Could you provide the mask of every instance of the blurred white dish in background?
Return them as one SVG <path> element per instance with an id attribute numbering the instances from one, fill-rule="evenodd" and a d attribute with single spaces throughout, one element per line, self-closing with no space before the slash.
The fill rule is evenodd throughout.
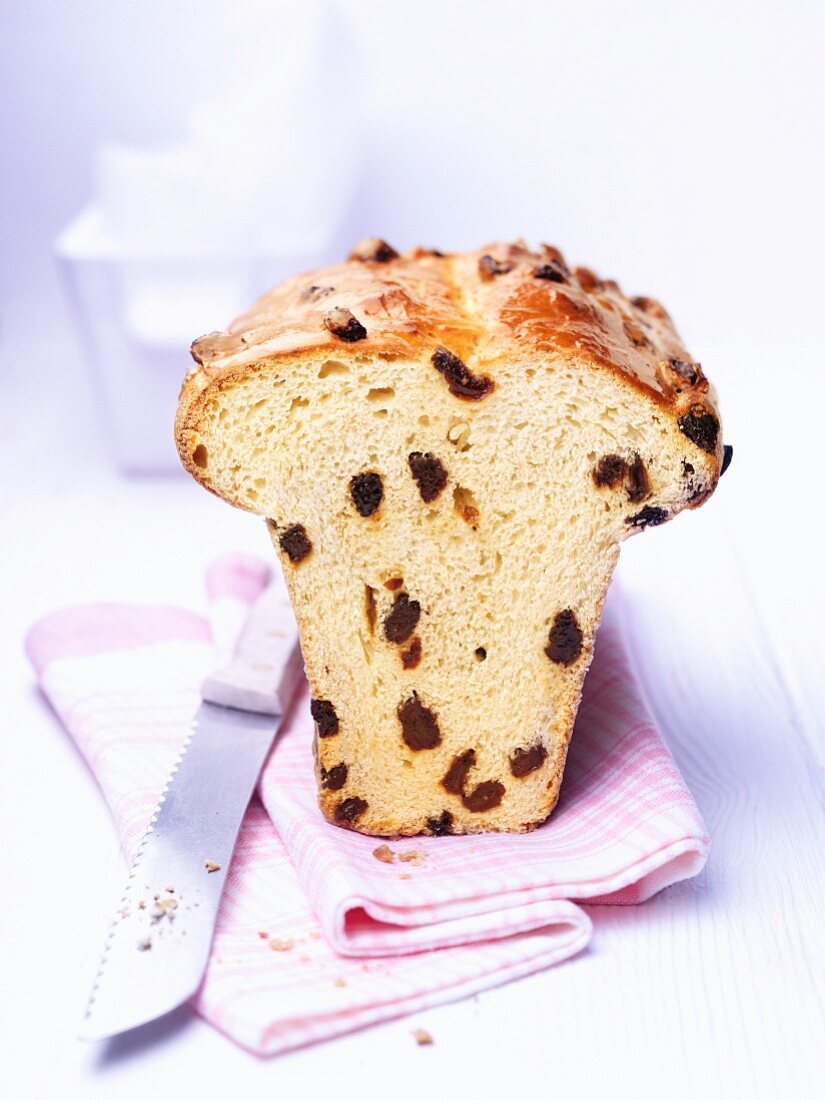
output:
<path id="1" fill-rule="evenodd" d="M 210 81 L 210 58 L 204 58 L 204 98 L 190 116 L 187 137 L 178 144 L 157 148 L 108 144 L 98 150 L 95 194 L 89 206 L 59 235 L 56 245 L 98 385 L 118 464 L 124 469 L 150 472 L 179 468 L 171 432 L 177 393 L 188 363 L 187 350 L 192 339 L 227 322 L 273 282 L 331 259 L 355 190 L 360 152 L 357 69 L 352 41 L 340 11 L 330 0 L 286 0 L 274 5 L 257 0 L 238 0 L 224 15 L 226 53 L 220 57 L 226 88 L 216 92 Z"/>

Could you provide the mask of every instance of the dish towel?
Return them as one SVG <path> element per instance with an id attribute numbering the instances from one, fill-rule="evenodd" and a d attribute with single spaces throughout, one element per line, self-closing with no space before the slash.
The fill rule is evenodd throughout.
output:
<path id="1" fill-rule="evenodd" d="M 245 818 L 227 880 L 208 969 L 193 1006 L 203 1017 L 239 1044 L 259 1054 L 276 1053 L 461 997 L 549 967 L 584 950 L 592 934 L 591 920 L 577 903 L 638 904 L 668 885 L 699 873 L 707 857 L 708 841 L 700 814 L 641 698 L 624 648 L 615 598 L 609 599 L 575 727 L 560 802 L 548 823 L 529 834 L 380 840 L 333 827 L 321 817 L 316 804 L 307 684 L 298 691 Z M 268 567 L 255 558 L 235 555 L 217 560 L 206 574 L 209 618 L 178 608 L 98 604 L 55 611 L 30 629 L 26 646 L 44 693 L 100 783 L 128 858 L 135 852 L 185 738 L 204 676 L 228 654 L 245 614 L 270 577 Z"/>

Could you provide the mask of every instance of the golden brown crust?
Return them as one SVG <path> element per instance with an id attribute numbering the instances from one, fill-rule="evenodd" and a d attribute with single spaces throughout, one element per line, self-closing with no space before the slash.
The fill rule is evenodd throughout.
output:
<path id="1" fill-rule="evenodd" d="M 389 356 L 429 353 L 441 345 L 460 356 L 474 372 L 495 377 L 495 363 L 525 354 L 547 353 L 573 360 L 590 360 L 619 375 L 680 418 L 700 401 L 718 420 L 715 397 L 700 369 L 691 359 L 664 308 L 652 297 L 626 297 L 615 281 L 599 279 L 589 268 L 569 268 L 559 250 L 546 244 L 533 251 L 523 242 L 491 244 L 474 252 L 444 254 L 418 247 L 400 255 L 385 242 L 372 238 L 358 244 L 346 262 L 287 280 L 267 293 L 223 332 L 213 332 L 193 342 L 191 353 L 197 365 L 183 384 L 175 434 L 184 464 L 198 480 L 205 480 L 191 461 L 186 444 L 195 406 L 206 387 L 221 387 L 264 362 L 321 351 L 351 350 Z M 335 318 L 352 318 L 350 332 L 343 337 Z"/>

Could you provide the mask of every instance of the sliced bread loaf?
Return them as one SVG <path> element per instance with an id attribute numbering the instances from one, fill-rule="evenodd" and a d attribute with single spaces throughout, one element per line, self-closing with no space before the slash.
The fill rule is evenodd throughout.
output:
<path id="1" fill-rule="evenodd" d="M 379 836 L 527 830 L 545 819 L 557 800 L 569 740 L 608 585 L 623 539 L 702 503 L 715 488 L 725 455 L 714 394 L 697 363 L 686 353 L 663 307 L 652 298 L 626 298 L 616 285 L 583 268 L 570 269 L 556 248 L 497 243 L 476 253 L 447 255 L 420 249 L 401 255 L 376 239 L 360 245 L 346 263 L 283 283 L 228 328 L 194 342 L 195 367 L 184 382 L 175 429 L 184 467 L 214 494 L 265 517 L 291 593 L 313 698 L 321 809 L 332 822 Z"/>

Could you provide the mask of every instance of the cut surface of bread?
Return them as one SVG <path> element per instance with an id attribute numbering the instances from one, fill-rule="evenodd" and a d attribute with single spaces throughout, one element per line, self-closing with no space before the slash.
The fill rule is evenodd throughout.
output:
<path id="1" fill-rule="evenodd" d="M 703 502 L 716 487 L 725 455 L 714 393 L 679 341 L 665 310 L 651 298 L 627 299 L 614 283 L 568 266 L 556 248 L 497 244 L 475 253 L 445 255 L 419 250 L 400 256 L 382 241 L 367 241 L 346 263 L 283 283 L 231 326 L 192 345 L 196 366 L 183 385 L 175 430 L 183 464 L 205 486 L 231 503 L 264 516 L 284 571 L 299 626 L 317 731 L 317 773 L 322 811 L 333 823 L 385 836 L 527 830 L 544 821 L 557 801 L 565 757 L 606 593 L 622 539 Z"/>

